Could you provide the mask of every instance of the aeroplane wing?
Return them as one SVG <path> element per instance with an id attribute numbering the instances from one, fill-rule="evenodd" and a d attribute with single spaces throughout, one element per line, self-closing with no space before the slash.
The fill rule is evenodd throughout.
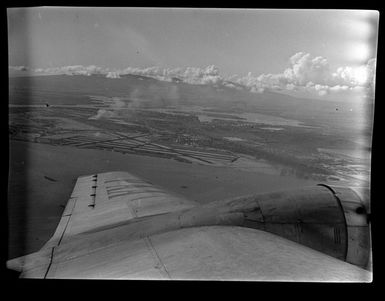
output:
<path id="1" fill-rule="evenodd" d="M 56 245 L 58 241 L 62 240 L 66 241 L 67 237 L 80 233 L 95 229 L 126 222 L 136 218 L 164 213 L 194 207 L 197 203 L 188 200 L 180 196 L 175 196 L 163 189 L 157 187 L 150 183 L 130 174 L 123 172 L 108 172 L 78 178 L 73 191 L 65 209 L 63 215 L 56 232 L 53 237 L 48 243 L 48 245 Z"/>
<path id="2" fill-rule="evenodd" d="M 309 247 L 298 241 L 289 240 L 287 235 L 277 235 L 277 230 L 271 231 L 266 227 L 269 219 L 268 212 L 276 212 L 276 208 L 266 206 L 267 202 L 277 200 L 283 195 L 252 196 L 200 205 L 165 191 L 125 172 L 110 172 L 78 178 L 77 182 L 54 235 L 38 252 L 11 260 L 7 262 L 8 267 L 22 272 L 21 277 L 31 278 L 132 279 L 192 279 L 286 281 L 324 281 L 367 282 L 372 280 L 371 272 L 330 255 L 339 250 L 334 246 L 329 255 Z M 341 208 L 332 204 L 334 197 L 323 187 L 317 187 L 316 191 L 306 189 L 296 194 L 284 194 L 302 200 L 306 195 L 317 196 L 322 199 L 321 210 L 325 216 L 329 215 L 325 208 Z M 323 217 L 324 223 L 320 232 L 325 238 L 329 227 L 336 236 L 336 226 L 330 227 L 330 221 Z M 349 241 L 340 237 L 336 243 L 341 244 Z M 311 232 L 320 225 L 312 223 Z M 341 246 L 341 252 L 346 255 L 347 251 Z M 299 230 L 307 232 L 309 228 L 303 227 Z M 338 214 L 331 215 L 334 221 Z M 259 222 L 264 227 L 256 226 Z"/>

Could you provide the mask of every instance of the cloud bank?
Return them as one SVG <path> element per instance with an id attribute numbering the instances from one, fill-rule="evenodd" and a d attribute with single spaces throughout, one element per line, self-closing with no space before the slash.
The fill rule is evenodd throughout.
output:
<path id="1" fill-rule="evenodd" d="M 270 90 L 308 92 L 321 96 L 336 93 L 349 91 L 358 92 L 366 94 L 373 92 L 375 79 L 376 59 L 370 59 L 365 65 L 353 67 L 345 66 L 332 70 L 327 59 L 320 56 L 315 57 L 308 53 L 302 52 L 298 52 L 289 58 L 288 67 L 280 73 L 254 75 L 250 72 L 245 76 L 240 76 L 236 75 L 225 77 L 220 74 L 218 67 L 212 65 L 202 68 L 197 67 L 177 68 L 161 68 L 156 66 L 144 68 L 129 67 L 122 69 L 117 69 L 111 70 L 107 68 L 103 68 L 92 65 L 88 66 L 77 65 L 42 69 L 35 69 L 34 72 L 40 74 L 56 74 L 79 75 L 89 76 L 95 74 L 100 74 L 112 79 L 118 79 L 125 75 L 136 75 L 153 78 L 158 80 L 171 82 L 178 81 L 198 85 L 210 84 L 215 85 L 223 85 L 232 88 L 240 89 L 245 88 L 254 93 L 261 93 L 267 89 Z"/>
<path id="2" fill-rule="evenodd" d="M 47 68 L 42 68 L 34 69 L 35 73 L 41 74 L 60 75 L 58 74 L 75 75 L 82 75 L 89 76 L 95 74 L 102 74 L 109 78 L 120 78 L 124 75 L 136 75 L 154 78 L 163 81 L 167 81 L 171 82 L 177 79 L 180 81 L 191 84 L 219 84 L 223 82 L 223 78 L 219 73 L 219 69 L 213 65 L 208 66 L 204 68 L 195 67 L 179 68 L 169 69 L 171 68 L 161 68 L 156 66 L 152 67 L 144 68 L 128 67 L 124 69 L 116 70 L 111 70 L 108 68 L 103 68 L 92 65 L 91 66 L 73 65 L 75 66 L 70 66 Z"/>
<path id="3" fill-rule="evenodd" d="M 320 56 L 312 57 L 309 53 L 299 52 L 292 56 L 289 60 L 289 67 L 280 73 L 274 74 L 262 74 L 258 76 L 253 76 L 250 72 L 247 76 L 241 77 L 233 77 L 232 81 L 243 85 L 249 88 L 253 92 L 262 92 L 266 89 L 276 90 L 303 91 L 314 92 L 321 96 L 331 93 L 351 90 L 362 91 L 373 89 L 375 80 L 376 59 L 371 59 L 364 65 L 356 67 L 338 67 L 335 71 L 331 70 L 330 66 L 326 58 Z"/>
<path id="4" fill-rule="evenodd" d="M 138 68 L 128 67 L 122 70 L 108 72 L 106 76 L 109 78 L 119 78 L 123 75 L 137 75 L 154 78 L 163 81 L 168 81 L 170 82 L 176 80 L 176 79 L 186 83 L 193 84 L 219 84 L 223 82 L 223 77 L 219 74 L 219 70 L 216 66 L 212 65 L 204 68 L 191 67 L 183 68 L 176 68 L 172 69 L 168 68 L 153 67 L 143 68 Z"/>

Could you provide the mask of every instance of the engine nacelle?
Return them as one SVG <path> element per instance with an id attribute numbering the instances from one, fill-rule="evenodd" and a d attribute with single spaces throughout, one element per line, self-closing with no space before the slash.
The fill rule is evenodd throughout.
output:
<path id="1" fill-rule="evenodd" d="M 244 226 L 268 231 L 302 244 L 337 258 L 367 269 L 371 269 L 370 248 L 370 226 L 368 217 L 370 212 L 369 201 L 369 189 L 355 189 L 344 187 L 332 187 L 321 184 L 315 187 L 308 187 L 296 190 L 262 194 L 247 197 L 243 200 L 250 203 L 251 199 L 256 203 L 253 209 L 244 211 Z"/>

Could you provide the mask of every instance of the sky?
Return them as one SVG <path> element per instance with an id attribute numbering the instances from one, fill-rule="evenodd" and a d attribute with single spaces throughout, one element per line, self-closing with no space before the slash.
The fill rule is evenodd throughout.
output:
<path id="1" fill-rule="evenodd" d="M 251 82 L 250 78 L 255 78 L 261 75 L 284 75 L 287 69 L 294 69 L 298 67 L 292 58 L 297 55 L 297 61 L 307 55 L 299 64 L 301 69 L 305 65 L 310 68 L 326 68 L 319 58 L 315 64 L 312 60 L 320 57 L 325 60 L 331 77 L 340 68 L 354 68 L 364 69 L 370 59 L 376 58 L 377 41 L 378 11 L 306 10 L 254 10 L 214 9 L 92 8 L 37 7 L 8 9 L 8 29 L 9 65 L 15 67 L 25 66 L 32 70 L 69 66 L 96 66 L 113 70 L 122 70 L 128 67 L 145 68 L 156 66 L 167 69 L 194 67 L 196 72 L 209 72 L 211 77 L 219 72 L 223 78 L 238 75 L 237 82 Z M 286 76 L 283 83 L 290 89 L 292 84 L 306 86 L 307 82 Z M 272 79 L 265 76 L 259 82 L 271 84 Z M 324 77 L 319 81 L 320 85 L 330 85 L 330 80 L 326 81 Z M 214 74 L 205 67 L 215 65 Z M 354 72 L 359 77 L 364 77 L 363 72 Z M 310 77 L 316 81 L 313 70 Z M 343 86 L 341 81 L 332 84 Z"/>

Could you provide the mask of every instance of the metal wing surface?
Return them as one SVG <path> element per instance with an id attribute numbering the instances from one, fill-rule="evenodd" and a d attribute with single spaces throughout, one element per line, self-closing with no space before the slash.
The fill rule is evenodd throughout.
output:
<path id="1" fill-rule="evenodd" d="M 51 246 L 57 245 L 59 241 L 66 241 L 68 237 L 99 228 L 118 225 L 137 218 L 165 213 L 193 207 L 197 204 L 180 196 L 176 196 L 162 189 L 155 186 L 151 183 L 125 172 L 108 172 L 78 178 L 70 198 L 63 213 L 62 218 L 54 235 L 46 245 Z"/>
<path id="2" fill-rule="evenodd" d="M 105 227 L 115 227 L 122 223 L 145 216 L 150 216 L 193 207 L 198 204 L 170 193 L 146 181 L 126 172 L 108 172 L 92 175 L 79 177 L 76 183 L 62 215 L 61 219 L 53 236 L 43 247 L 40 251 L 35 253 L 8 261 L 8 266 L 22 266 L 26 275 L 34 277 L 40 277 L 45 274 L 48 262 L 47 259 L 48 254 L 53 253 L 48 257 L 52 256 L 55 248 L 71 239 L 78 234 Z M 38 274 L 26 272 L 29 267 L 36 267 L 36 263 L 41 267 L 32 269 Z M 40 263 L 45 263 L 45 267 L 40 266 Z"/>
<path id="3" fill-rule="evenodd" d="M 136 279 L 260 280 L 265 281 L 341 281 L 366 282 L 371 281 L 371 273 L 364 269 L 274 234 L 260 230 L 238 226 L 241 213 L 233 211 L 237 208 L 228 205 L 238 203 L 231 202 L 224 206 L 213 203 L 206 206 L 200 206 L 179 196 L 173 195 L 151 184 L 125 172 L 111 172 L 77 178 L 77 182 L 54 235 L 39 252 L 8 261 L 8 267 L 21 271 L 21 277 L 29 278 Z"/>
<path id="4" fill-rule="evenodd" d="M 308 281 L 322 281 L 335 282 L 340 281 L 367 282 L 371 280 L 371 276 L 369 272 L 360 268 L 275 235 L 264 231 L 234 226 L 205 226 L 201 227 L 186 228 L 148 236 L 132 240 L 123 239 L 124 235 L 120 235 L 108 240 L 109 233 L 89 239 L 86 244 L 71 243 L 61 245 L 54 251 L 52 261 L 41 270 L 37 268 L 24 272 L 24 277 L 35 277 L 77 279 L 142 279 L 209 280 Z"/>

